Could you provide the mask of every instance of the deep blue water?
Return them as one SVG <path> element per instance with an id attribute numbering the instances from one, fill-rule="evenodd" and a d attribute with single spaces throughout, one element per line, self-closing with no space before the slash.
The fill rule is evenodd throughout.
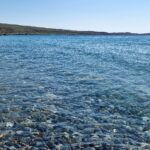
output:
<path id="1" fill-rule="evenodd" d="M 80 145 L 80 147 L 97 147 L 106 146 L 121 148 L 125 147 L 130 148 L 144 148 L 149 146 L 150 140 L 150 36 L 0 36 L 0 122 L 0 131 L 3 136 L 0 140 L 3 147 L 9 143 L 18 136 L 16 131 L 21 131 L 29 134 L 27 138 L 32 138 L 36 147 L 36 142 L 37 135 L 33 135 L 35 131 L 41 135 L 41 139 L 47 148 L 51 148 L 47 142 L 54 142 L 54 150 L 58 145 L 66 149 Z M 23 142 L 30 145 L 24 138 L 24 134 L 17 140 L 24 140 Z M 28 128 L 29 132 L 25 129 Z"/>

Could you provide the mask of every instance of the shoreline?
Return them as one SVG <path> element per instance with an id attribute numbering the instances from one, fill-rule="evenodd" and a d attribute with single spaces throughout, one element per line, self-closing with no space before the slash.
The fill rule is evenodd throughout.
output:
<path id="1" fill-rule="evenodd" d="M 109 33 L 111 34 L 60 34 L 62 33 L 58 34 L 60 33 L 56 34 L 31 34 L 33 33 L 29 34 L 17 34 L 13 33 L 15 34 L 0 34 L 0 36 L 15 36 L 13 35 L 20 36 L 25 35 L 29 36 L 30 35 L 35 36 L 39 35 L 43 36 L 44 35 L 51 36 L 55 35 L 62 36 L 150 36 L 150 34 L 118 34 L 120 33 L 116 34 L 111 33 L 113 34 Z"/>

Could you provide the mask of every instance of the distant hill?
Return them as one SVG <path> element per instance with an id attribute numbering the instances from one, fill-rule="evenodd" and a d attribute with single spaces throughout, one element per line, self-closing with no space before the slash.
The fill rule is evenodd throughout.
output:
<path id="1" fill-rule="evenodd" d="M 135 33 L 126 32 L 114 33 L 102 32 L 86 31 L 81 31 L 67 30 L 59 29 L 45 28 L 41 27 L 25 26 L 20 25 L 4 24 L 0 23 L 0 35 L 37 35 L 48 34 L 46 35 L 53 34 L 70 35 L 139 35 Z M 144 35 L 150 35 L 150 33 L 146 33 L 148 34 L 141 34 Z"/>

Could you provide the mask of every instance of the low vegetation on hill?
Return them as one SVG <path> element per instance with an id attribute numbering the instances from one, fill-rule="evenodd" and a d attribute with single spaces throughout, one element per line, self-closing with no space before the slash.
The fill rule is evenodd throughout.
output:
<path id="1" fill-rule="evenodd" d="M 126 32 L 118 33 L 114 33 L 102 32 L 86 31 L 80 31 L 68 30 L 58 29 L 46 28 L 40 27 L 24 26 L 18 25 L 4 24 L 0 24 L 0 35 L 32 35 L 49 34 L 47 35 L 51 34 L 74 35 L 138 35 L 135 33 Z"/>

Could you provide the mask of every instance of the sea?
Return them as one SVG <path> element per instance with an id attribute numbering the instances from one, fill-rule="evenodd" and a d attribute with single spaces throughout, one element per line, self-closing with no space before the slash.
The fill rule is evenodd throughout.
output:
<path id="1" fill-rule="evenodd" d="M 10 35 L 8 36 L 0 36 L 0 147 L 3 149 L 10 149 L 12 150 L 24 148 L 34 150 L 38 149 L 45 150 L 49 149 L 64 150 L 74 150 L 78 149 L 87 150 L 103 150 L 108 149 L 118 150 L 122 149 L 137 150 L 150 149 L 150 36 L 142 36 L 138 35 L 130 36 L 108 36 L 54 35 Z"/>

